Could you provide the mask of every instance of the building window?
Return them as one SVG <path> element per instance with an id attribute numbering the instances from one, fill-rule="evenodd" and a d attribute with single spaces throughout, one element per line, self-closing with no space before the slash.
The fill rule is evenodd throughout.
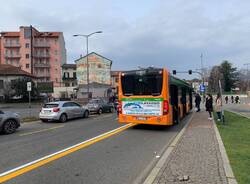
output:
<path id="1" fill-rule="evenodd" d="M 55 41 L 55 44 L 57 44 L 57 39 L 53 40 Z"/>
<path id="2" fill-rule="evenodd" d="M 55 49 L 55 55 L 59 54 L 58 53 L 57 49 L 56 51 Z"/>
<path id="3" fill-rule="evenodd" d="M 65 87 L 69 87 L 71 85 L 69 83 L 65 83 Z"/>
<path id="4" fill-rule="evenodd" d="M 58 82 L 58 79 L 56 77 L 56 82 Z"/>
<path id="5" fill-rule="evenodd" d="M 26 59 L 29 59 L 29 54 L 26 54 Z"/>
<path id="6" fill-rule="evenodd" d="M 29 43 L 26 43 L 25 46 L 25 48 L 29 48 Z"/>
<path id="7" fill-rule="evenodd" d="M 76 79 L 76 72 L 73 72 L 73 78 Z"/>
<path id="8" fill-rule="evenodd" d="M 29 64 L 26 64 L 26 68 L 29 68 Z"/>

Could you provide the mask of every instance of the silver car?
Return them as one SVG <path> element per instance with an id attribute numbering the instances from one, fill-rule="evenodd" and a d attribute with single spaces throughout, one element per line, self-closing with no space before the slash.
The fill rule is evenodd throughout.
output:
<path id="1" fill-rule="evenodd" d="M 18 127 L 20 127 L 21 119 L 20 121 L 20 116 L 18 114 L 11 112 L 4 112 L 0 110 L 0 132 L 2 132 L 6 134 L 10 134 L 15 132 Z"/>
<path id="2" fill-rule="evenodd" d="M 65 122 L 69 119 L 77 118 L 80 117 L 87 118 L 89 115 L 89 111 L 88 109 L 83 107 L 79 104 L 75 102 L 69 101 L 57 101 L 55 102 L 51 102 L 44 104 L 44 105 L 40 112 L 39 117 L 41 121 L 46 122 L 50 120 L 58 120 L 61 122 Z"/>

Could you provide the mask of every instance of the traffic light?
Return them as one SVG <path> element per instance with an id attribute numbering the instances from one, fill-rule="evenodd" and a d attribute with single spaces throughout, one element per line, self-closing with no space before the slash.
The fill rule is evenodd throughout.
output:
<path id="1" fill-rule="evenodd" d="M 190 70 L 188 72 L 190 76 L 192 74 L 192 70 Z"/>
<path id="2" fill-rule="evenodd" d="M 171 71 L 173 72 L 173 75 L 176 75 L 176 70 Z"/>

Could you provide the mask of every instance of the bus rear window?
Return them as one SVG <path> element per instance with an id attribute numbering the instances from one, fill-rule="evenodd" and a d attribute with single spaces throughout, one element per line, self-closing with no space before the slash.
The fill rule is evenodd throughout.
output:
<path id="1" fill-rule="evenodd" d="M 131 73 L 125 74 L 121 77 L 122 89 L 123 95 L 127 96 L 138 95 L 149 95 L 156 96 L 161 95 L 163 78 L 162 69 L 160 72 L 159 70 L 156 72 L 141 72 L 139 71 Z"/>
<path id="2" fill-rule="evenodd" d="M 45 108 L 51 108 L 58 107 L 60 105 L 58 104 L 46 104 L 42 107 Z"/>

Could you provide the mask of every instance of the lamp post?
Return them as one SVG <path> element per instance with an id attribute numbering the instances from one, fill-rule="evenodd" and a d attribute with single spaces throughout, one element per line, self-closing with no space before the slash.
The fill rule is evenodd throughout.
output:
<path id="1" fill-rule="evenodd" d="M 95 31 L 97 32 L 93 32 L 89 34 L 85 35 L 81 34 L 77 34 L 73 35 L 74 37 L 81 36 L 86 38 L 86 49 L 87 55 L 86 53 L 87 61 L 87 93 L 88 97 L 87 98 L 89 102 L 89 69 L 88 54 L 88 38 L 92 35 L 96 34 L 97 33 L 102 33 L 102 31 Z"/>

